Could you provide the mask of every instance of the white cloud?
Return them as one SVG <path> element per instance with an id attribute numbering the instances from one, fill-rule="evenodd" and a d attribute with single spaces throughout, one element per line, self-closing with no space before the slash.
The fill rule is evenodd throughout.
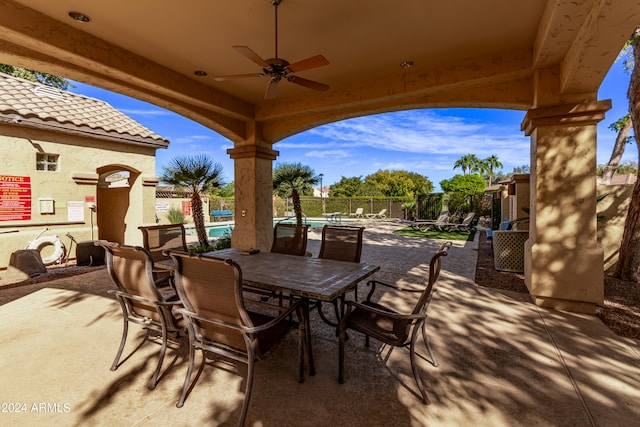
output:
<path id="1" fill-rule="evenodd" d="M 184 135 L 171 139 L 171 141 L 176 143 L 177 144 L 193 144 L 197 142 L 204 141 L 208 141 L 212 140 L 211 136 L 203 135 Z M 200 146 L 198 145 L 194 145 L 195 147 Z"/>
<path id="2" fill-rule="evenodd" d="M 305 156 L 309 157 L 320 158 L 328 158 L 332 159 L 347 158 L 351 155 L 345 150 L 314 150 L 306 153 Z"/>
<path id="3" fill-rule="evenodd" d="M 155 109 L 118 109 L 125 114 L 133 116 L 169 116 L 175 114 L 167 110 Z"/>

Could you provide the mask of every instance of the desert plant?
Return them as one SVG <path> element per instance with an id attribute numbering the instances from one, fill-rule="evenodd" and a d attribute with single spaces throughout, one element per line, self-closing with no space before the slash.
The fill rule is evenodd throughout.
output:
<path id="1" fill-rule="evenodd" d="M 185 217 L 181 209 L 175 207 L 171 207 L 173 208 L 170 208 L 166 215 L 167 218 L 171 224 L 184 224 L 185 222 Z"/>
<path id="2" fill-rule="evenodd" d="M 164 182 L 178 188 L 183 188 L 187 190 L 191 193 L 191 205 L 193 220 L 200 246 L 204 247 L 208 246 L 208 238 L 205 225 L 201 194 L 206 193 L 221 185 L 222 166 L 205 155 L 195 155 L 191 156 L 179 157 L 172 160 L 168 166 L 164 167 L 161 179 Z"/>
<path id="3" fill-rule="evenodd" d="M 403 210 L 405 217 L 406 220 L 414 220 L 415 218 L 416 207 L 416 203 L 412 201 L 413 202 L 406 202 L 401 205 L 401 209 Z"/>
<path id="4" fill-rule="evenodd" d="M 302 226 L 302 211 L 300 199 L 300 193 L 309 192 L 313 190 L 313 185 L 317 183 L 318 179 L 315 175 L 314 171 L 310 167 L 297 163 L 284 163 L 277 166 L 273 171 L 273 187 L 275 192 L 278 196 L 285 197 L 291 196 L 297 224 Z"/>
<path id="5" fill-rule="evenodd" d="M 230 230 L 226 230 L 221 237 L 219 237 L 215 243 L 215 250 L 217 250 L 226 249 L 231 247 L 231 234 Z"/>

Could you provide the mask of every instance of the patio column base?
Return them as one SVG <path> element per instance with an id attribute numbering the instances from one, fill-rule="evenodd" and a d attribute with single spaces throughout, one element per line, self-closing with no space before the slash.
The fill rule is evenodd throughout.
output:
<path id="1" fill-rule="evenodd" d="M 591 315 L 595 315 L 596 313 L 597 304 L 585 302 L 564 300 L 555 298 L 541 297 L 535 297 L 535 304 L 541 307 L 578 313 L 582 313 Z"/>
<path id="2" fill-rule="evenodd" d="M 596 305 L 603 304 L 604 292 L 603 250 L 598 246 L 583 248 L 569 248 L 561 244 L 533 243 L 531 239 L 525 243 L 525 283 L 530 293 L 535 299 L 537 305 L 543 307 L 589 314 L 595 314 Z"/>

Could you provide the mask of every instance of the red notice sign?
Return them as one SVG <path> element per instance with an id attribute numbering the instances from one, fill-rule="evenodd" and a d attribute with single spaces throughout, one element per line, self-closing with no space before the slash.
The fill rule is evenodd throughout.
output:
<path id="1" fill-rule="evenodd" d="M 182 201 L 182 211 L 183 215 L 187 216 L 191 215 L 191 206 L 189 201 Z"/>
<path id="2" fill-rule="evenodd" d="M 0 221 L 31 220 L 31 185 L 29 176 L 14 176 L 0 175 Z"/>

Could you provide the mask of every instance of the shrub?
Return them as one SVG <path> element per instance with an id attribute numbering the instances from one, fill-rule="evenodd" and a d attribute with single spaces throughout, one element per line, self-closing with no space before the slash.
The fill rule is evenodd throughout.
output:
<path id="1" fill-rule="evenodd" d="M 170 223 L 173 224 L 181 224 L 185 223 L 185 217 L 181 209 L 173 207 L 171 208 L 170 208 L 166 216 Z"/>
<path id="2" fill-rule="evenodd" d="M 228 230 L 224 232 L 222 236 L 218 238 L 215 244 L 215 250 L 219 250 L 224 249 L 231 248 L 231 234 L 229 230 Z"/>

